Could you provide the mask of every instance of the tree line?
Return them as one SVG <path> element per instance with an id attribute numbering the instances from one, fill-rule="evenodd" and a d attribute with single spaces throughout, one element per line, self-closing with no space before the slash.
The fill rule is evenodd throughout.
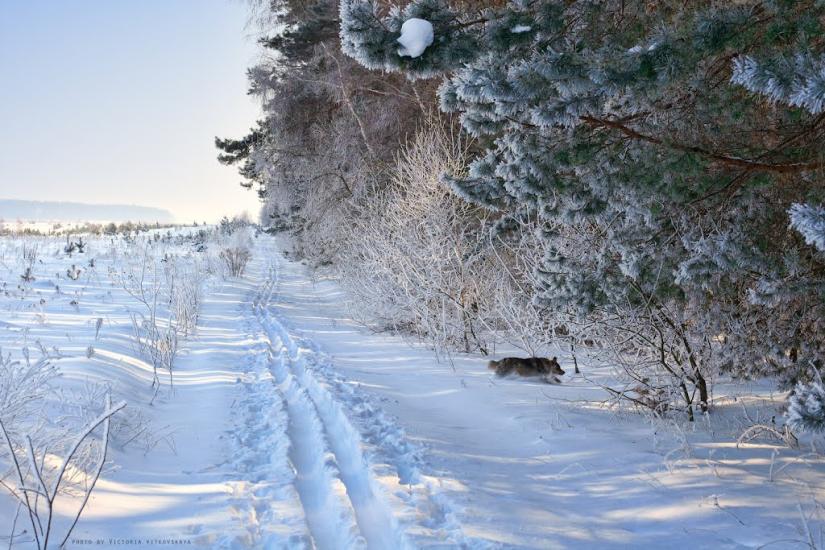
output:
<path id="1" fill-rule="evenodd" d="M 794 388 L 791 419 L 798 428 L 815 427 L 825 399 L 820 376 L 825 360 L 825 5 L 819 1 L 663 2 L 512 0 L 416 0 L 401 4 L 387 0 L 256 0 L 249 7 L 263 30 L 261 61 L 249 70 L 250 93 L 261 99 L 264 115 L 245 137 L 216 140 L 222 162 L 238 165 L 246 187 L 255 188 L 263 202 L 263 223 L 291 232 L 298 253 L 316 264 L 331 264 L 354 297 L 358 313 L 375 326 L 416 335 L 439 349 L 489 353 L 502 341 L 535 355 L 560 345 L 580 361 L 610 362 L 622 373 L 611 394 L 659 413 L 709 411 L 715 379 L 772 377 L 782 389 Z M 420 53 L 398 43 L 418 39 Z M 405 35 L 408 21 L 416 21 L 416 34 Z"/>

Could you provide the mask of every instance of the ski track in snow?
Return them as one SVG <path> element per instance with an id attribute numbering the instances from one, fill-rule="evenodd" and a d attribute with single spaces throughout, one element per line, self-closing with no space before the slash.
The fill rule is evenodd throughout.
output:
<path id="1" fill-rule="evenodd" d="M 460 547 L 472 545 L 464 536 L 450 504 L 438 491 L 435 482 L 420 472 L 422 450 L 408 442 L 402 429 L 334 372 L 331 360 L 314 341 L 299 336 L 275 310 L 279 281 L 278 250 L 267 246 L 262 255 L 269 258 L 266 277 L 255 293 L 251 305 L 255 326 L 248 329 L 263 339 L 244 380 L 247 397 L 241 405 L 242 427 L 236 437 L 241 466 L 252 473 L 245 497 L 251 500 L 247 516 L 251 519 L 247 543 L 269 547 L 291 547 L 395 549 L 415 548 L 420 543 Z M 399 488 L 394 497 L 405 507 L 405 521 L 399 522 L 388 499 L 387 489 L 378 481 L 364 450 L 365 442 L 391 469 Z M 283 521 L 277 502 L 303 510 L 305 524 L 301 526 L 295 517 L 286 517 L 288 537 L 267 532 L 267 525 Z M 356 414 L 363 435 L 344 411 Z M 419 540 L 412 541 L 405 531 L 415 529 Z"/>
<path id="2" fill-rule="evenodd" d="M 223 545 L 227 547 L 308 548 L 313 544 L 301 511 L 299 496 L 295 488 L 295 477 L 288 453 L 287 415 L 286 404 L 281 393 L 273 390 L 274 381 L 268 368 L 269 350 L 260 334 L 254 319 L 246 319 L 246 329 L 258 343 L 244 373 L 237 379 L 243 386 L 243 397 L 234 404 L 235 429 L 228 433 L 233 445 L 234 471 L 243 473 L 247 484 L 236 489 L 233 510 L 248 533 L 243 540 L 224 540 Z M 248 310 L 248 303 L 244 302 L 238 306 Z"/>

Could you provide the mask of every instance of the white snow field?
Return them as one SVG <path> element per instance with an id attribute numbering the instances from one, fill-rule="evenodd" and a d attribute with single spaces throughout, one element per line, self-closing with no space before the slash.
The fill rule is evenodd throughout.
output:
<path id="1" fill-rule="evenodd" d="M 57 253 L 60 239 L 39 239 L 40 260 L 31 286 L 20 286 L 20 241 L 0 240 L 0 343 L 5 354 L 44 348 L 63 375 L 56 383 L 67 391 L 87 381 L 108 385 L 114 399 L 128 402 L 119 422 L 140 427 L 132 436 L 112 439 L 109 462 L 66 548 L 150 547 L 375 549 L 442 548 L 823 548 L 824 459 L 810 439 L 793 449 L 776 440 L 756 439 L 736 445 L 745 427 L 777 415 L 782 395 L 771 395 L 769 384 L 755 384 L 736 396 L 718 383 L 711 415 L 691 425 L 681 419 L 658 420 L 630 411 L 609 410 L 604 392 L 592 381 L 609 382 L 610 368 L 583 366 L 580 376 L 560 357 L 566 372 L 561 385 L 492 377 L 482 356 L 438 358 L 430 350 L 392 335 L 375 334 L 357 325 L 347 313 L 346 297 L 336 284 L 288 258 L 286 241 L 263 234 L 254 239 L 252 258 L 243 277 L 210 276 L 207 280 L 196 331 L 184 340 L 174 368 L 174 390 L 162 375 L 162 388 L 153 402 L 152 368 L 134 348 L 129 314 L 140 305 L 106 275 L 130 254 L 117 239 L 91 239 L 83 260 L 96 255 L 98 264 L 75 281 L 54 275 L 79 260 Z M 3 489 L 0 506 L 0 542 L 6 545 L 15 517 L 15 500 Z M 69 522 L 77 503 L 57 507 L 57 532 Z M 155 248 L 157 253 L 194 254 L 187 242 Z M 33 547 L 19 529 L 12 548 Z M 96 336 L 97 318 L 105 319 Z"/>

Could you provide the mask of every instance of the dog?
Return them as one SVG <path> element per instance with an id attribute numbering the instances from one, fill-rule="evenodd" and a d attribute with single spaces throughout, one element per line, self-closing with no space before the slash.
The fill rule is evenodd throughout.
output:
<path id="1" fill-rule="evenodd" d="M 533 357 L 528 358 L 508 357 L 497 361 L 493 360 L 488 363 L 488 369 L 495 371 L 496 375 L 501 377 L 510 375 L 514 372 L 520 376 L 528 377 L 535 376 L 543 376 L 548 383 L 560 383 L 558 376 L 566 374 L 559 364 L 555 356 L 550 359 Z"/>

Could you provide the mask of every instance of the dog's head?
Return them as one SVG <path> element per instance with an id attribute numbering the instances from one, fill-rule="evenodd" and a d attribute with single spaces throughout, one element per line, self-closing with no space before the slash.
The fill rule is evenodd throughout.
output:
<path id="1" fill-rule="evenodd" d="M 551 359 L 543 358 L 542 361 L 542 365 L 545 371 L 550 374 L 559 375 L 564 375 L 565 371 L 563 370 L 558 362 L 556 357 L 552 357 Z"/>

